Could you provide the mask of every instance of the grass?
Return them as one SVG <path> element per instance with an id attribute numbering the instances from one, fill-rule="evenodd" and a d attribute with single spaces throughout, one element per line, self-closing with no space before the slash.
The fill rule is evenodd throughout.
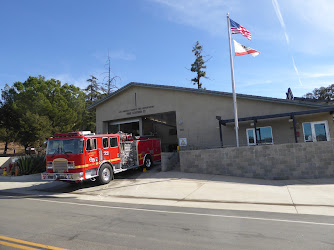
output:
<path id="1" fill-rule="evenodd" d="M 5 144 L 4 142 L 0 142 L 0 156 L 8 156 L 20 155 L 24 155 L 25 153 L 24 147 L 19 144 L 15 143 L 9 143 L 8 145 L 7 154 L 5 155 L 3 153 L 5 148 Z M 14 155 L 14 151 L 15 149 L 15 153 Z"/>

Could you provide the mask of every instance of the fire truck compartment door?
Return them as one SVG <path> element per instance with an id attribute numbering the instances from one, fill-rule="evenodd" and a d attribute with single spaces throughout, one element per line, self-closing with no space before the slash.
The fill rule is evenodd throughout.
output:
<path id="1" fill-rule="evenodd" d="M 99 161 L 103 161 L 103 153 L 102 149 L 99 149 Z"/>

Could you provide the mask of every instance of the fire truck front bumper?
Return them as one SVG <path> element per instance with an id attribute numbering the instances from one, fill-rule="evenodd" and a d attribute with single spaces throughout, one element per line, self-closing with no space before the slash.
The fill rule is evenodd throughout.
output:
<path id="1" fill-rule="evenodd" d="M 51 181 L 55 180 L 64 181 L 80 181 L 84 179 L 83 176 L 83 172 L 77 173 L 51 173 L 43 172 L 45 173 L 41 173 L 41 176 L 42 180 L 47 180 Z"/>

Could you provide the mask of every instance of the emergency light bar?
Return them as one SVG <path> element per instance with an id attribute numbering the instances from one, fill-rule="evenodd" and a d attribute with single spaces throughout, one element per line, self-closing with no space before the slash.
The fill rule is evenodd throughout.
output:
<path id="1" fill-rule="evenodd" d="M 56 134 L 52 137 L 56 138 L 63 137 L 83 136 L 86 135 L 95 135 L 95 133 L 93 133 L 90 131 L 77 131 L 79 132 L 75 132 L 63 133 Z"/>

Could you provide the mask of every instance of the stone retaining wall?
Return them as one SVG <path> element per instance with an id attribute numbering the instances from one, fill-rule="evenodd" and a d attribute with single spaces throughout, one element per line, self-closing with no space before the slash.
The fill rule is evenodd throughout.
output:
<path id="1" fill-rule="evenodd" d="M 286 179 L 309 178 L 321 178 L 334 177 L 334 142 L 331 141 L 327 142 L 285 144 L 273 145 L 254 146 L 235 148 L 222 148 L 202 150 L 180 151 L 180 165 L 181 171 L 186 172 L 214 174 L 218 174 L 245 177 L 271 179 Z"/>
<path id="2" fill-rule="evenodd" d="M 177 152 L 162 152 L 161 155 L 161 171 L 165 172 L 170 170 L 175 169 L 175 168 L 179 161 L 179 156 Z"/>
<path id="3" fill-rule="evenodd" d="M 0 157 L 0 175 L 2 175 L 3 174 L 3 170 L 6 166 L 7 170 L 7 174 L 8 172 L 8 168 L 10 163 L 12 162 L 12 158 L 15 158 L 13 157 Z"/>

